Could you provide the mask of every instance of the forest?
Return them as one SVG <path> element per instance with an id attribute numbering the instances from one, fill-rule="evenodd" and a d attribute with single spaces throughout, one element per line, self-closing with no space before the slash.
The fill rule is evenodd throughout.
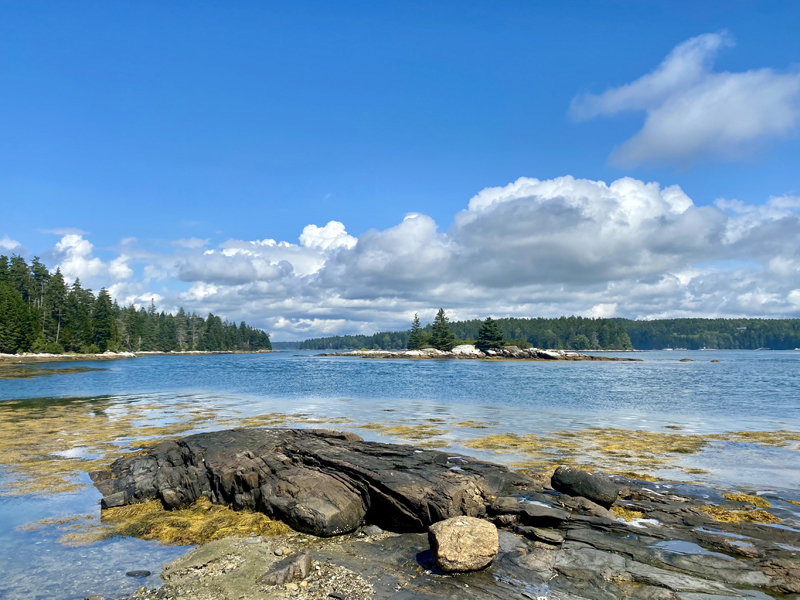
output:
<path id="1" fill-rule="evenodd" d="M 52 274 L 36 257 L 29 264 L 20 256 L 14 255 L 10 258 L 0 255 L 0 353 L 45 352 L 57 354 L 68 352 L 89 354 L 110 351 L 165 351 L 188 350 L 223 351 L 251 351 L 271 349 L 270 336 L 262 330 L 247 326 L 244 321 L 238 325 L 211 314 L 204 318 L 193 313 L 187 315 L 182 308 L 175 315 L 157 311 L 152 301 L 148 308 L 120 307 L 103 288 L 96 295 L 89 289 L 83 288 L 79 279 L 68 285 L 58 269 Z"/>
<path id="2" fill-rule="evenodd" d="M 800 319 L 674 319 L 639 321 L 624 319 L 587 318 L 571 316 L 556 318 L 503 318 L 495 320 L 507 342 L 522 346 L 524 342 L 540 348 L 580 350 L 624 350 L 631 349 L 648 350 L 668 348 L 695 349 L 792 349 L 800 347 Z M 348 335 L 309 339 L 300 343 L 300 349 L 402 349 L 408 347 L 411 330 L 382 332 L 371 335 Z M 461 343 L 474 343 L 484 321 L 476 320 L 448 322 L 449 328 Z M 430 337 L 433 325 L 429 324 L 421 329 Z"/>
<path id="3" fill-rule="evenodd" d="M 697 319 L 685 318 L 645 321 L 637 321 L 621 319 L 616 320 L 626 329 L 634 348 L 645 350 L 668 348 L 697 349 L 753 349 L 766 348 L 778 350 L 783 349 L 792 349 L 800 347 L 800 319 Z"/>
<path id="4" fill-rule="evenodd" d="M 495 320 L 508 344 L 529 345 L 541 348 L 587 350 L 593 349 L 620 350 L 632 349 L 632 345 L 623 325 L 612 319 L 596 319 L 571 316 L 554 319 L 536 318 L 503 318 Z M 372 335 L 338 336 L 304 340 L 301 344 L 301 349 L 401 349 L 407 347 L 411 330 L 407 331 L 381 332 Z M 448 323 L 449 329 L 460 343 L 474 343 L 485 321 L 476 319 L 467 321 L 453 321 Z M 429 324 L 421 329 L 430 337 L 433 333 L 433 324 Z"/>

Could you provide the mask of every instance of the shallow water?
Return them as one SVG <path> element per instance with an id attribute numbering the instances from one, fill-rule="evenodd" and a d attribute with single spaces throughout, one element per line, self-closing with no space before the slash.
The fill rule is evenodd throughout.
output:
<path id="1" fill-rule="evenodd" d="M 718 434 L 728 431 L 800 431 L 800 353 L 789 351 L 684 351 L 620 354 L 643 359 L 638 363 L 611 362 L 573 363 L 380 360 L 314 357 L 315 353 L 290 351 L 276 355 L 157 356 L 106 362 L 101 365 L 108 369 L 25 379 L 0 379 L 0 412 L 24 428 L 57 410 L 69 416 L 70 427 L 82 427 L 72 415 L 89 410 L 100 422 L 97 435 L 121 422 L 134 429 L 113 442 L 122 450 L 141 433 L 136 427 L 175 425 L 191 411 L 190 431 L 228 427 L 249 416 L 276 413 L 303 415 L 273 422 L 317 427 L 333 420 L 336 428 L 356 430 L 367 439 L 395 439 L 409 432 L 357 428 L 364 423 L 388 423 L 414 431 L 427 426 L 437 444 L 448 444 L 453 455 L 465 454 L 508 464 L 518 464 L 521 456 L 465 448 L 470 439 L 494 433 L 539 434 L 585 430 L 590 427 L 686 434 Z M 114 539 L 72 549 L 57 542 L 64 531 L 52 526 L 29 532 L 16 527 L 32 521 L 69 514 L 98 514 L 98 493 L 88 485 L 71 493 L 7 495 L 15 475 L 0 469 L 0 598 L 82 598 L 92 592 L 112 596 L 159 582 L 156 574 L 146 581 L 125 577 L 125 571 L 144 568 L 158 574 L 160 565 L 187 550 L 139 540 Z M 794 444 L 784 447 L 724 439 L 713 441 L 695 453 L 673 456 L 655 474 L 720 487 L 769 492 L 788 499 L 800 499 L 800 466 Z M 63 460 L 102 459 L 107 448 L 91 439 L 69 442 L 71 432 L 56 431 L 58 445 L 41 438 L 42 452 Z M 58 362 L 38 366 L 48 370 L 64 367 Z M 690 478 L 682 468 L 702 469 Z M 98 366 L 87 360 L 69 366 Z M 77 483 L 89 483 L 85 473 Z M 695 362 L 678 362 L 687 356 Z"/>

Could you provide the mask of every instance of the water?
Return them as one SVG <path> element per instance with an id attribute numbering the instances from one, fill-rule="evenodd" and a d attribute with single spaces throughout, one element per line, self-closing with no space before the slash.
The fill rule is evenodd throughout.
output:
<path id="1" fill-rule="evenodd" d="M 299 414 L 297 426 L 323 426 L 326 421 L 341 429 L 355 429 L 367 439 L 396 439 L 399 435 L 381 428 L 356 429 L 360 423 L 388 423 L 414 429 L 422 425 L 435 428 L 435 438 L 449 444 L 453 455 L 471 455 L 508 464 L 519 462 L 517 454 L 496 454 L 463 446 L 471 439 L 491 433 L 540 434 L 585 430 L 590 427 L 679 434 L 718 434 L 728 431 L 800 431 L 800 353 L 791 351 L 684 351 L 620 354 L 643 359 L 639 363 L 613 362 L 574 363 L 376 360 L 314 357 L 314 352 L 289 351 L 275 355 L 157 356 L 105 362 L 78 362 L 69 365 L 109 369 L 30 379 L 0 380 L 0 415 L 29 418 L 90 410 L 101 422 L 65 420 L 74 431 L 58 431 L 33 441 L 45 455 L 65 460 L 102 458 L 104 429 L 116 425 L 133 429 L 113 442 L 122 448 L 136 436 L 135 427 L 168 425 L 192 415 L 190 430 L 229 427 L 238 419 L 270 413 Z M 49 526 L 31 532 L 17 528 L 27 522 L 70 514 L 98 514 L 98 493 L 88 485 L 72 493 L 7 495 L 14 476 L 0 469 L 0 598 L 54 598 L 68 600 L 98 593 L 111 597 L 159 582 L 156 574 L 146 581 L 125 577 L 125 571 L 144 568 L 158 574 L 160 566 L 188 549 L 132 539 L 114 539 L 72 549 L 56 541 L 63 532 Z M 800 465 L 795 447 L 781 447 L 726 439 L 713 441 L 692 453 L 671 455 L 668 464 L 652 467 L 665 476 L 728 488 L 765 491 L 782 498 L 800 500 Z M 685 468 L 703 469 L 690 477 Z M 64 363 L 52 363 L 45 368 L 61 368 Z M 32 422 L 20 425 L 22 436 Z M 687 356 L 695 362 L 678 362 Z M 83 484 L 89 477 L 77 474 Z"/>

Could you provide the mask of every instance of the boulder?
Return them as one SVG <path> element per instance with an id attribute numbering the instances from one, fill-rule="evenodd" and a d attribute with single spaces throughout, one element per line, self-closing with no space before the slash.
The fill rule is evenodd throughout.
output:
<path id="1" fill-rule="evenodd" d="M 608 478 L 602 475 L 589 473 L 573 467 L 565 466 L 559 466 L 555 471 L 551 480 L 552 487 L 557 491 L 572 496 L 581 496 L 588 499 L 605 508 L 610 508 L 619 496 L 620 487 Z"/>
<path id="2" fill-rule="evenodd" d="M 434 560 L 439 569 L 445 572 L 473 571 L 481 569 L 489 565 L 498 553 L 499 543 L 497 528 L 487 521 L 470 517 L 455 517 L 431 525 L 428 531 L 429 542 Z"/>
<path id="3" fill-rule="evenodd" d="M 454 356 L 468 356 L 481 357 L 485 355 L 473 345 L 467 344 L 463 345 L 459 345 L 454 347 L 451 351 Z"/>

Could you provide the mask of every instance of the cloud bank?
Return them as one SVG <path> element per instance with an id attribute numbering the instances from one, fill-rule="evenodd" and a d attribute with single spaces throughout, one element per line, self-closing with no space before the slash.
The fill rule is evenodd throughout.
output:
<path id="1" fill-rule="evenodd" d="M 609 184 L 567 176 L 549 180 L 522 178 L 505 186 L 486 188 L 469 200 L 448 231 L 440 231 L 431 216 L 413 213 L 393 227 L 352 237 L 341 222 L 305 226 L 297 243 L 267 239 L 253 241 L 230 239 L 216 246 L 177 240 L 172 253 L 153 252 L 131 237 L 122 241 L 116 255 L 106 261 L 94 255 L 92 243 L 79 234 L 64 235 L 51 252 L 68 278 L 78 277 L 95 288 L 105 284 L 122 304 L 148 305 L 152 298 L 160 309 L 210 312 L 265 328 L 281 339 L 406 327 L 416 311 L 426 321 L 441 305 L 456 319 L 491 316 L 622 316 L 631 318 L 700 317 L 797 317 L 800 310 L 800 198 L 775 196 L 758 205 L 720 198 L 713 206 L 698 206 L 678 187 L 623 178 Z"/>
<path id="2" fill-rule="evenodd" d="M 748 154 L 769 140 L 788 136 L 797 130 L 799 116 L 800 76 L 797 72 L 782 73 L 766 68 L 737 73 L 712 71 L 713 62 L 720 48 L 734 46 L 734 40 L 728 33 L 724 32 L 698 36 L 678 45 L 654 71 L 630 83 L 599 94 L 584 94 L 573 99 L 569 112 L 577 121 L 603 116 L 613 116 L 624 111 L 644 111 L 647 115 L 642 129 L 613 152 L 610 161 L 626 166 L 644 163 L 686 164 L 707 156 L 725 159 L 736 159 Z"/>

